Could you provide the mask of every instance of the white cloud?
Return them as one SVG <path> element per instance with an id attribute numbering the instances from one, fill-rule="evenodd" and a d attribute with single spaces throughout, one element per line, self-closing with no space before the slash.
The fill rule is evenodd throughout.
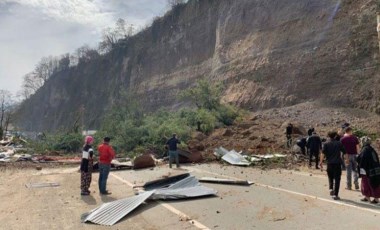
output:
<path id="1" fill-rule="evenodd" d="M 60 21 L 64 21 L 76 23 L 81 24 L 86 24 L 91 26 L 102 27 L 109 25 L 113 22 L 112 12 L 102 12 L 102 6 L 103 8 L 102 2 L 95 1 L 81 0 L 5 0 L 5 3 L 16 3 L 22 6 L 30 7 L 35 10 L 41 12 L 44 16 Z"/>
<path id="2" fill-rule="evenodd" d="M 43 57 L 51 55 L 55 56 L 69 52 L 73 52 L 77 48 L 85 44 L 95 46 L 100 40 L 102 30 L 106 27 L 112 27 L 118 18 L 122 18 L 126 20 L 128 24 L 134 24 L 136 29 L 150 22 L 156 15 L 162 15 L 166 7 L 166 0 L 0 0 L 0 78 L 0 89 L 7 89 L 15 93 L 21 88 L 22 78 L 25 74 L 33 70 L 36 63 Z"/>

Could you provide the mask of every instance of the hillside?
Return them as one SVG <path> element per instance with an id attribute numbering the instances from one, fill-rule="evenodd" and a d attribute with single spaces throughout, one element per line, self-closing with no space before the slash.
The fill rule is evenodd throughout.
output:
<path id="1" fill-rule="evenodd" d="M 127 91 L 135 95 L 147 111 L 153 111 L 161 107 L 175 109 L 183 105 L 177 96 L 180 91 L 192 86 L 198 79 L 205 78 L 212 82 L 223 82 L 225 86 L 223 100 L 252 110 L 256 110 L 293 105 L 307 101 L 318 101 L 322 104 L 359 108 L 380 113 L 380 96 L 377 89 L 380 77 L 379 70 L 379 53 L 376 28 L 376 0 L 305 0 L 301 1 L 293 0 L 191 0 L 185 5 L 177 6 L 163 17 L 158 19 L 148 28 L 126 41 L 121 42 L 112 52 L 52 76 L 46 84 L 29 99 L 23 102 L 17 114 L 17 124 L 20 129 L 37 131 L 54 130 L 70 126 L 79 118 L 87 130 L 99 128 L 101 118 L 119 97 L 121 91 Z"/>

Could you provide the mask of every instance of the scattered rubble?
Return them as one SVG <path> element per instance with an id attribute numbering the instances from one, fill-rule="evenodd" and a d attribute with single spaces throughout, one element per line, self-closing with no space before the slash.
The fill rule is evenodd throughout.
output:
<path id="1" fill-rule="evenodd" d="M 237 180 L 231 179 L 217 178 L 207 177 L 203 177 L 199 179 L 200 182 L 209 183 L 225 184 L 234 185 L 244 185 L 248 186 L 254 184 L 254 182 L 252 182 L 245 180 Z"/>
<path id="2" fill-rule="evenodd" d="M 26 184 L 24 185 L 28 188 L 37 188 L 52 187 L 56 187 L 60 186 L 60 184 L 55 182 L 44 182 L 42 183 L 32 183 Z"/>
<path id="3" fill-rule="evenodd" d="M 82 223 L 90 222 L 102 225 L 112 226 L 122 218 L 131 212 L 147 200 L 173 200 L 200 197 L 214 195 L 216 195 L 217 191 L 213 189 L 201 185 L 197 179 L 189 174 L 182 174 L 171 177 L 157 180 L 146 183 L 143 187 L 147 187 L 153 190 L 148 190 L 140 191 L 137 196 L 127 198 L 106 203 L 97 208 L 92 210 L 89 212 L 82 215 Z"/>

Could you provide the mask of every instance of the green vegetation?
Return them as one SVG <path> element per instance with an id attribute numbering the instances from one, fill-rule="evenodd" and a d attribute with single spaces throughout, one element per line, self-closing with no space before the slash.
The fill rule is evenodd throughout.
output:
<path id="1" fill-rule="evenodd" d="M 371 138 L 373 140 L 377 139 L 378 137 L 379 136 L 375 133 L 368 133 L 367 131 L 359 129 L 354 128 L 353 130 L 353 134 L 359 138 L 364 137 L 362 136 L 367 136 Z"/>
<path id="2" fill-rule="evenodd" d="M 65 153 L 70 153 L 79 152 L 83 144 L 84 139 L 82 135 L 78 133 L 66 133 L 64 134 L 50 134 L 43 138 L 43 139 L 36 141 L 28 141 L 28 147 L 31 147 L 37 153 L 41 153 L 49 151 L 62 151 Z"/>
<path id="3" fill-rule="evenodd" d="M 151 114 L 145 114 L 143 109 L 133 97 L 133 94 L 122 92 L 118 101 L 114 105 L 105 118 L 102 126 L 95 136 L 95 144 L 100 144 L 104 136 L 109 136 L 112 144 L 119 156 L 127 156 L 132 157 L 149 149 L 161 154 L 165 152 L 165 143 L 175 132 L 182 141 L 181 147 L 186 147 L 186 143 L 191 137 L 191 133 L 196 130 L 208 134 L 210 133 L 217 127 L 232 125 L 239 115 L 238 110 L 230 105 L 224 105 L 220 103 L 222 88 L 220 84 L 213 86 L 204 81 L 198 81 L 197 86 L 185 91 L 182 95 L 182 99 L 191 101 L 196 107 L 194 108 L 185 108 L 178 111 L 171 111 L 163 109 Z M 78 129 L 71 129 L 63 134 L 49 135 L 42 139 L 36 142 L 31 142 L 30 147 L 34 148 L 36 152 L 55 151 L 76 152 L 80 151 L 84 139 L 82 135 L 78 133 Z"/>
<path id="4" fill-rule="evenodd" d="M 152 114 L 145 114 L 131 94 L 122 93 L 121 99 L 106 117 L 102 127 L 96 135 L 96 139 L 100 139 L 105 136 L 110 136 L 112 139 L 112 144 L 118 153 L 127 153 L 131 156 L 149 149 L 155 150 L 157 152 L 164 153 L 164 146 L 167 139 L 175 132 L 182 141 L 182 145 L 189 140 L 193 131 L 197 130 L 207 134 L 213 131 L 215 127 L 226 125 L 232 125 L 239 115 L 237 109 L 229 105 L 224 105 L 220 103 L 222 88 L 220 84 L 213 86 L 202 80 L 197 83 L 197 86 L 183 92 L 181 96 L 182 100 L 189 100 L 197 107 L 192 109 L 188 108 L 177 111 L 160 110 Z"/>

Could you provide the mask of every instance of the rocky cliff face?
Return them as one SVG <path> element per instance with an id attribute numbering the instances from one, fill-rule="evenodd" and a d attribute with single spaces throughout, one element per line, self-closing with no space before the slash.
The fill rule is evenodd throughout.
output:
<path id="1" fill-rule="evenodd" d="M 223 101 L 254 110 L 291 105 L 310 100 L 316 100 L 335 105 L 362 108 L 380 113 L 379 94 L 377 89 L 379 78 L 379 50 L 377 46 L 376 17 L 376 0 L 249 0 L 190 0 L 188 4 L 179 6 L 156 21 L 148 28 L 126 41 L 121 42 L 111 53 L 53 76 L 33 97 L 23 103 L 18 113 L 17 121 L 20 128 L 31 130 L 54 130 L 73 124 L 79 117 L 87 129 L 97 128 L 101 118 L 118 97 L 121 90 L 132 92 L 147 110 L 152 111 L 162 106 L 174 109 L 182 105 L 177 98 L 178 92 L 194 85 L 197 79 L 205 78 L 212 82 L 223 82 L 225 86 Z"/>

